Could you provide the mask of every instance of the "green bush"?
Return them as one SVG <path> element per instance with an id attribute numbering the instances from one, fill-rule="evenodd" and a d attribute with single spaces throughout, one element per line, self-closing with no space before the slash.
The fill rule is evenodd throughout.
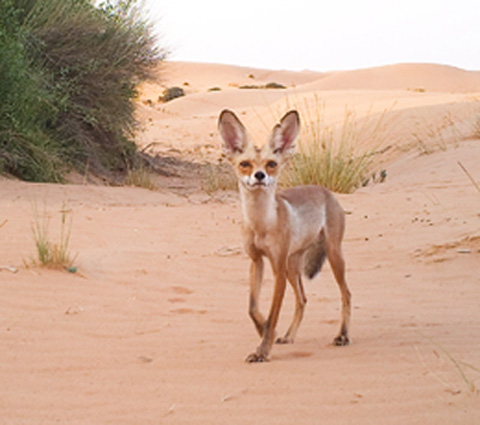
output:
<path id="1" fill-rule="evenodd" d="M 35 180 L 58 181 L 60 177 L 59 162 L 56 154 L 58 147 L 51 136 L 49 126 L 55 118 L 55 111 L 53 105 L 53 97 L 48 91 L 43 82 L 44 75 L 29 58 L 25 46 L 26 31 L 21 25 L 21 10 L 14 6 L 14 0 L 5 0 L 0 3 L 0 160 L 0 171 L 6 171 L 28 180 Z"/>
<path id="2" fill-rule="evenodd" d="M 165 51 L 157 48 L 151 26 L 144 19 L 135 1 L 130 0 L 106 1 L 97 6 L 90 0 L 2 0 L 0 8 L 0 67 L 1 77 L 0 96 L 9 100 L 1 112 L 0 125 L 0 160 L 5 170 L 27 180 L 58 181 L 68 165 L 83 171 L 87 166 L 90 171 L 105 175 L 112 171 L 124 171 L 130 167 L 136 149 L 133 139 L 135 125 L 133 100 L 137 94 L 136 87 L 140 82 L 154 77 L 153 69 L 165 56 Z"/>

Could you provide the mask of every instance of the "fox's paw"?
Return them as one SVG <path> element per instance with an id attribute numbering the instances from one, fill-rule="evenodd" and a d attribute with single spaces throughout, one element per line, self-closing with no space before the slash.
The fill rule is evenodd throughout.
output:
<path id="1" fill-rule="evenodd" d="M 276 339 L 275 343 L 278 344 L 293 344 L 294 341 L 293 338 L 284 336 L 286 337 L 280 337 Z"/>
<path id="2" fill-rule="evenodd" d="M 347 335 L 344 335 L 342 334 L 338 336 L 333 340 L 333 345 L 338 346 L 345 346 L 350 344 L 350 340 Z"/>
<path id="3" fill-rule="evenodd" d="M 248 363 L 258 363 L 267 362 L 268 360 L 267 356 L 258 354 L 259 353 L 253 353 L 249 355 L 248 355 L 246 359 L 244 360 Z"/>

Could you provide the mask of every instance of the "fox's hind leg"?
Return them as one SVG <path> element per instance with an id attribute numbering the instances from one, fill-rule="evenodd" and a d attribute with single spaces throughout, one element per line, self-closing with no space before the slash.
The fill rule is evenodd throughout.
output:
<path id="1" fill-rule="evenodd" d="M 340 330 L 333 342 L 334 345 L 341 346 L 347 345 L 350 343 L 349 334 L 349 328 L 351 312 L 351 294 L 348 288 L 345 276 L 345 263 L 340 246 L 329 246 L 328 248 L 327 255 L 334 275 L 340 289 L 342 300 L 342 320 Z"/>

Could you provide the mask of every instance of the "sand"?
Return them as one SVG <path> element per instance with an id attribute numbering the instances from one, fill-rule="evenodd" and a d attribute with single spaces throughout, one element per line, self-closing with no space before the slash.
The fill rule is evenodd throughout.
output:
<path id="1" fill-rule="evenodd" d="M 274 346 L 268 364 L 246 364 L 244 359 L 260 342 L 248 315 L 247 258 L 241 248 L 239 199 L 234 191 L 212 194 L 171 190 L 167 182 L 154 191 L 139 188 L 86 185 L 29 184 L 5 178 L 0 178 L 0 424 L 226 424 L 262 423 L 283 424 L 407 424 L 480 424 L 480 193 L 460 166 L 459 161 L 479 184 L 480 140 L 474 137 L 480 90 L 478 74 L 436 65 L 406 65 L 336 74 L 274 72 L 216 65 L 174 63 L 165 65 L 162 84 L 144 87 L 137 112 L 144 126 L 138 142 L 156 152 L 204 161 L 220 157 L 215 123 L 218 112 L 225 107 L 236 109 L 255 137 L 263 137 L 289 104 L 312 103 L 315 97 L 324 104 L 326 126 L 340 123 L 348 105 L 360 120 L 387 111 L 390 149 L 383 160 L 388 180 L 359 189 L 352 195 L 337 195 L 348 214 L 344 246 L 349 284 L 353 294 L 352 345 L 338 348 L 330 345 L 339 325 L 340 296 L 328 265 L 306 288 L 308 304 L 295 344 Z M 50 238 L 57 239 L 63 207 L 73 219 L 70 244 L 78 269 L 75 274 L 30 266 L 34 248 L 31 229 L 35 206 L 50 217 Z M 187 96 L 162 105 L 156 101 L 162 88 L 187 82 Z M 288 289 L 277 330 L 283 333 L 293 315 L 293 293 Z M 286 90 L 242 90 L 237 87 L 251 80 L 260 85 L 274 80 L 290 87 Z M 273 281 L 268 273 L 262 298 L 262 309 L 267 310 Z M 210 86 L 220 86 L 222 91 L 208 92 Z"/>

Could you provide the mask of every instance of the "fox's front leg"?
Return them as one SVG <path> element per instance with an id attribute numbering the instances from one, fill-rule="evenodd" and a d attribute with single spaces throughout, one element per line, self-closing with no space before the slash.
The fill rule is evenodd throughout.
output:
<path id="1" fill-rule="evenodd" d="M 263 279 L 264 263 L 263 258 L 260 256 L 252 259 L 250 270 L 250 289 L 249 310 L 249 314 L 261 338 L 264 335 L 265 323 L 266 322 L 263 316 L 259 310 L 259 297 L 262 283 Z"/>
<path id="2" fill-rule="evenodd" d="M 288 281 L 290 282 L 295 294 L 295 311 L 293 320 L 289 328 L 284 337 L 277 338 L 276 343 L 285 344 L 293 343 L 298 329 L 302 320 L 307 300 L 304 291 L 301 276 L 301 269 L 303 262 L 303 251 L 297 254 L 289 257 L 287 272 Z"/>
<path id="3" fill-rule="evenodd" d="M 283 266 L 282 269 L 275 273 L 275 285 L 272 303 L 269 315 L 264 327 L 262 342 L 257 349 L 256 352 L 251 354 L 247 357 L 246 361 L 251 363 L 268 361 L 268 356 L 274 341 L 275 335 L 275 330 L 286 287 L 286 271 Z"/>

